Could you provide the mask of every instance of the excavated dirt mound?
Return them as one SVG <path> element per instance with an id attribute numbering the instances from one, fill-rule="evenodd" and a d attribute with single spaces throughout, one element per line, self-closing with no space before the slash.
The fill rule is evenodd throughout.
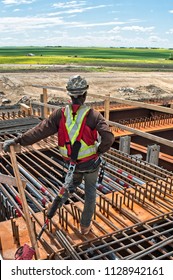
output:
<path id="1" fill-rule="evenodd" d="M 69 72 L 64 70 L 61 72 L 39 72 L 3 73 L 0 74 L 0 105 L 5 103 L 5 99 L 9 105 L 9 103 L 14 104 L 22 100 L 27 103 L 28 100 L 40 100 L 40 95 L 43 89 L 34 87 L 31 85 L 37 85 L 59 87 L 65 89 L 66 84 L 70 76 L 79 74 L 85 77 L 90 85 L 88 93 L 93 93 L 103 95 L 109 93 L 114 97 L 137 100 L 158 99 L 164 98 L 165 99 L 169 99 L 173 98 L 173 75 L 171 72 L 167 73 L 151 72 L 107 72 L 103 73 L 99 72 L 92 72 L 81 73 L 76 71 L 74 72 Z M 53 90 L 48 90 L 48 96 L 50 101 L 58 101 L 60 102 L 66 100 L 67 96 L 65 92 Z M 88 101 L 100 101 L 88 96 Z"/>

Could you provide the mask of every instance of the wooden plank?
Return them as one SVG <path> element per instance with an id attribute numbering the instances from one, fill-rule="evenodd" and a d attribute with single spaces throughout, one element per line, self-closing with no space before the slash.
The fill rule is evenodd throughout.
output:
<path id="1" fill-rule="evenodd" d="M 48 89 L 60 91 L 66 92 L 66 89 L 65 88 L 57 87 L 48 86 L 36 85 L 32 84 L 34 85 L 31 86 L 44 89 Z"/>
<path id="2" fill-rule="evenodd" d="M 21 152 L 21 148 L 20 144 L 15 144 L 17 145 L 13 145 L 14 149 L 14 150 L 16 153 L 20 153 Z M 3 143 L 5 142 L 0 142 L 0 152 L 3 151 Z"/>
<path id="3" fill-rule="evenodd" d="M 156 111 L 158 111 L 166 113 L 173 114 L 173 109 L 171 108 L 169 108 L 161 106 L 150 104 L 142 102 L 129 100 L 118 98 L 111 96 L 110 95 L 111 100 L 115 101 L 121 104 L 125 104 L 134 106 L 148 109 Z"/>
<path id="4" fill-rule="evenodd" d="M 42 102 L 38 102 L 34 101 L 30 104 L 32 105 L 41 106 L 46 106 L 48 108 L 54 109 L 53 108 L 57 109 L 62 108 L 60 106 L 56 105 L 49 104 L 45 104 Z"/>
<path id="5" fill-rule="evenodd" d="M 0 183 L 11 185 L 17 187 L 18 186 L 16 180 L 16 178 L 8 175 L 0 174 Z M 26 182 L 26 181 L 22 179 L 21 179 L 23 186 Z"/>
<path id="6" fill-rule="evenodd" d="M 129 105 L 136 107 L 150 109 L 150 110 L 159 111 L 165 113 L 173 114 L 173 108 L 169 108 L 161 106 L 151 104 L 138 101 L 129 100 L 120 98 L 117 98 L 110 95 L 110 100 L 113 101 L 117 102 L 117 103 Z M 101 99 L 105 100 L 105 96 L 101 95 L 93 94 L 89 94 L 89 95 L 99 99 Z"/>
<path id="7" fill-rule="evenodd" d="M 27 228 L 32 246 L 35 250 L 36 255 L 36 259 L 39 259 L 40 257 L 37 243 L 33 228 L 31 220 L 28 206 L 24 190 L 22 180 L 21 182 L 20 174 L 17 163 L 14 146 L 10 146 L 10 156 L 12 165 L 16 180 L 18 189 L 22 203 L 22 206 L 26 222 Z"/>

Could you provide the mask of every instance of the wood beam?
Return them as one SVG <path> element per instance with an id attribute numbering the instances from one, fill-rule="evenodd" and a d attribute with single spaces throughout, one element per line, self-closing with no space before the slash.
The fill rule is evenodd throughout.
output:
<path id="1" fill-rule="evenodd" d="M 144 132 L 140 130 L 129 127 L 118 123 L 117 122 L 107 121 L 107 122 L 110 126 L 117 127 L 126 131 L 132 132 L 132 133 L 148 139 L 162 144 L 173 148 L 173 141 L 168 140 L 154 135 L 150 134 L 146 132 Z"/>
<path id="2" fill-rule="evenodd" d="M 110 95 L 110 99 L 117 102 L 117 103 L 130 105 L 133 106 L 149 109 L 151 110 L 158 111 L 165 113 L 173 114 L 173 108 L 169 108 L 161 106 L 151 104 L 142 102 L 129 100 L 118 98 L 111 96 Z"/>
<path id="3" fill-rule="evenodd" d="M 60 91 L 66 92 L 66 89 L 64 88 L 59 87 L 47 86 L 35 85 L 33 84 L 32 86 L 37 88 L 48 89 Z"/>
<path id="4" fill-rule="evenodd" d="M 156 111 L 159 111 L 165 113 L 173 114 L 173 108 L 171 108 L 155 105 L 143 102 L 130 100 L 119 98 L 114 97 L 110 95 L 110 101 L 114 101 L 120 104 L 124 104 L 129 105 L 135 107 L 139 107 L 148 109 Z M 89 94 L 89 95 L 99 99 L 104 99 L 105 101 L 106 97 L 106 96 L 94 94 Z"/>
<path id="5" fill-rule="evenodd" d="M 0 183 L 11 185 L 16 187 L 18 186 L 16 180 L 16 178 L 8 175 L 0 174 Z M 26 181 L 22 179 L 21 180 L 24 187 L 26 185 Z"/>

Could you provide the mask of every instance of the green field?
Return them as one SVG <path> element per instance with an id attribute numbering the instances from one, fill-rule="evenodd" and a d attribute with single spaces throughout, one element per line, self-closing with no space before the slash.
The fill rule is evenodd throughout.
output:
<path id="1" fill-rule="evenodd" d="M 31 64 L 52 65 L 56 64 L 63 65 L 68 64 L 84 65 L 109 67 L 125 67 L 153 68 L 161 67 L 171 69 L 173 68 L 173 62 L 172 58 L 173 54 L 173 50 L 167 49 L 159 49 L 137 48 L 96 48 L 64 47 L 58 46 L 60 47 L 0 47 L 0 64 Z M 32 54 L 35 56 L 28 56 L 28 54 Z"/>

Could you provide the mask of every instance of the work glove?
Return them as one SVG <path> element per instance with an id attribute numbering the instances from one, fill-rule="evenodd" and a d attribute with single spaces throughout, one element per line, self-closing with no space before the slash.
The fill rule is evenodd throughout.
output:
<path id="1" fill-rule="evenodd" d="M 11 145 L 15 145 L 16 143 L 14 139 L 12 139 L 4 141 L 3 146 L 4 153 L 5 152 L 10 152 L 10 147 Z"/>

